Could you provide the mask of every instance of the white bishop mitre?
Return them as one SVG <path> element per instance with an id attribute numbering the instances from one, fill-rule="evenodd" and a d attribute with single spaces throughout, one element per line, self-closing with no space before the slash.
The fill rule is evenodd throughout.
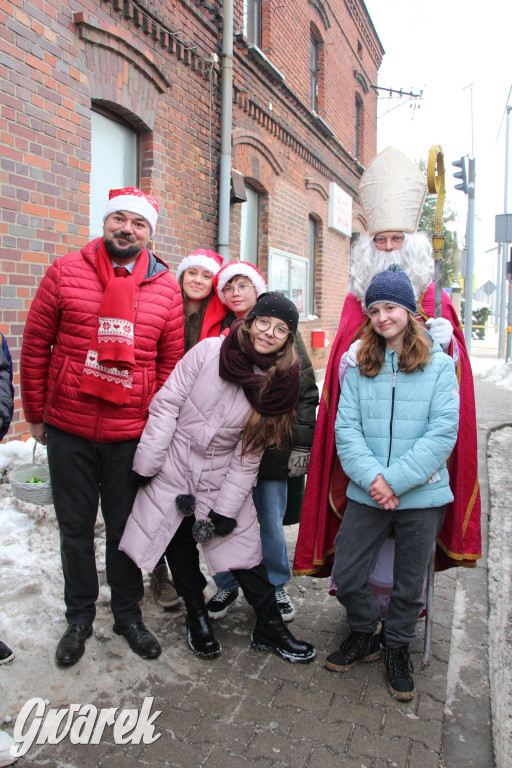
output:
<path id="1" fill-rule="evenodd" d="M 391 231 L 415 232 L 418 226 L 427 190 L 426 178 L 417 165 L 401 152 L 393 147 L 388 147 L 374 158 L 362 175 L 359 188 L 359 195 L 370 236 L 380 232 Z"/>

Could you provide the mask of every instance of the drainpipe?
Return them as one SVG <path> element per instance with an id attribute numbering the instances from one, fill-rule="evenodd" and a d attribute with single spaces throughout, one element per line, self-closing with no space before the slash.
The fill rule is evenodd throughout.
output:
<path id="1" fill-rule="evenodd" d="M 229 261 L 230 209 L 231 167 L 232 100 L 233 70 L 233 0 L 223 0 L 223 31 L 221 77 L 221 145 L 219 191 L 218 253 L 223 257 L 224 264 Z"/>

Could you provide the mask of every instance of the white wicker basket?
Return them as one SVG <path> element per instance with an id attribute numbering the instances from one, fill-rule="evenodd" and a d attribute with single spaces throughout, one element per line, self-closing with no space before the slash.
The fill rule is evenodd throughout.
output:
<path id="1" fill-rule="evenodd" d="M 32 463 L 20 465 L 12 470 L 9 476 L 12 494 L 17 498 L 25 502 L 40 505 L 48 505 L 53 503 L 53 500 L 50 479 L 49 468 L 47 464 L 36 463 L 35 458 L 35 454 L 37 443 L 34 442 L 32 458 Z M 28 483 L 27 481 L 33 478 L 43 481 L 39 483 Z"/>

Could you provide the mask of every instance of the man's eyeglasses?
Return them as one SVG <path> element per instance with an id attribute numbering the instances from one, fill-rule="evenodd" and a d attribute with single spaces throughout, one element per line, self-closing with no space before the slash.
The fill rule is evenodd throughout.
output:
<path id="1" fill-rule="evenodd" d="M 224 287 L 222 292 L 227 296 L 231 296 L 236 289 L 240 295 L 246 295 L 250 289 L 254 287 L 252 283 L 242 283 L 244 282 L 233 285 L 227 285 Z"/>
<path id="2" fill-rule="evenodd" d="M 389 240 L 394 244 L 398 244 L 404 241 L 404 234 L 397 234 L 390 237 L 386 237 L 381 235 L 376 235 L 373 239 L 376 245 L 385 245 Z"/>
<path id="3" fill-rule="evenodd" d="M 290 333 L 290 329 L 285 325 L 275 325 L 272 330 L 273 330 L 273 334 L 276 339 L 281 340 L 286 339 Z M 257 329 L 262 332 L 265 332 L 269 330 L 271 326 L 271 322 L 265 317 L 258 316 L 254 319 L 254 323 Z"/>

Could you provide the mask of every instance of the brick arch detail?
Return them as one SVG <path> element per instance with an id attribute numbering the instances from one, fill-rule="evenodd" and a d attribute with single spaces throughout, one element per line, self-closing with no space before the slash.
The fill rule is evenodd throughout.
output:
<path id="1" fill-rule="evenodd" d="M 312 190 L 316 192 L 321 196 L 323 200 L 328 200 L 329 196 L 328 192 L 324 185 L 317 181 L 306 177 L 305 183 L 306 189 Z"/>
<path id="2" fill-rule="evenodd" d="M 269 192 L 273 190 L 277 176 L 283 172 L 284 168 L 280 160 L 258 134 L 245 130 L 235 129 L 232 134 L 233 148 L 233 164 L 245 177 L 255 179 Z"/>
<path id="3" fill-rule="evenodd" d="M 77 24 L 79 35 L 85 44 L 91 101 L 107 106 L 116 104 L 120 109 L 123 116 L 138 130 L 144 132 L 153 130 L 160 95 L 171 87 L 171 83 L 144 51 L 117 35 L 115 28 L 110 27 L 108 32 L 89 23 L 82 22 Z M 109 72 L 109 78 L 105 77 L 105 72 Z"/>

